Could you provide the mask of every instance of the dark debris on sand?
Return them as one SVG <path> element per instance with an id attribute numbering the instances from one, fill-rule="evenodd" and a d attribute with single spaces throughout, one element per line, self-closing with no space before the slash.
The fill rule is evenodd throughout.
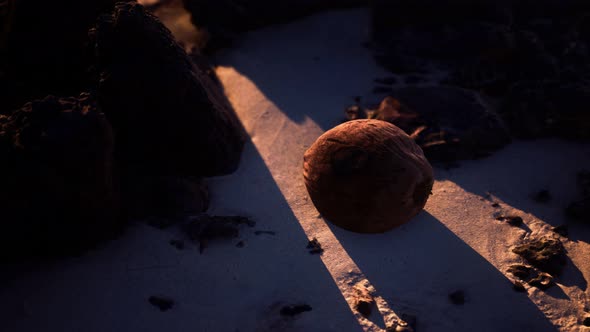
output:
<path id="1" fill-rule="evenodd" d="M 317 239 L 318 238 L 313 238 L 311 241 L 310 239 L 306 247 L 309 251 L 310 254 L 320 254 L 324 251 L 320 243 Z"/>
<path id="2" fill-rule="evenodd" d="M 515 281 L 513 286 L 516 291 L 523 292 L 526 290 L 522 282 L 526 283 L 531 286 L 536 287 L 544 291 L 554 285 L 553 278 L 549 273 L 543 272 L 532 266 L 520 264 L 513 264 L 508 268 L 507 272 L 511 274 L 522 281 Z"/>
<path id="3" fill-rule="evenodd" d="M 255 222 L 246 217 L 240 216 L 211 216 L 204 214 L 191 220 L 184 226 L 184 230 L 191 240 L 199 243 L 199 250 L 202 254 L 211 240 L 227 240 L 235 238 L 239 236 L 240 226 L 245 225 L 249 227 L 255 227 Z"/>
<path id="4" fill-rule="evenodd" d="M 148 302 L 159 309 L 162 312 L 170 310 L 175 304 L 174 300 L 168 297 L 162 296 L 151 296 L 148 298 Z"/>
<path id="5" fill-rule="evenodd" d="M 525 259 L 532 265 L 540 270 L 551 274 L 552 275 L 559 275 L 567 261 L 566 256 L 566 252 L 564 247 L 560 240 L 544 237 L 542 238 L 528 241 L 515 247 L 512 251 Z"/>
<path id="6" fill-rule="evenodd" d="M 303 313 L 306 312 L 312 311 L 312 307 L 310 305 L 306 304 L 297 304 L 295 305 L 290 305 L 282 307 L 280 311 L 280 315 L 289 317 L 293 317 Z"/>

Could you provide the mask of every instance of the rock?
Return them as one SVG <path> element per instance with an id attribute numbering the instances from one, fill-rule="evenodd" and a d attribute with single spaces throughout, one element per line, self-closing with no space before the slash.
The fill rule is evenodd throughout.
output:
<path id="1" fill-rule="evenodd" d="M 555 137 L 580 140 L 590 140 L 590 112 L 583 106 L 590 103 L 590 85 L 584 82 L 572 82 L 553 80 L 538 82 L 520 82 L 514 85 L 509 91 L 498 111 L 513 135 L 520 138 L 532 138 Z"/>
<path id="2" fill-rule="evenodd" d="M 558 225 L 560 226 L 553 227 L 552 230 L 555 233 L 560 235 L 564 237 L 567 237 L 568 235 L 568 226 L 566 225 Z"/>
<path id="3" fill-rule="evenodd" d="M 456 305 L 463 305 L 465 302 L 465 295 L 463 291 L 462 290 L 458 290 L 449 294 L 449 299 L 451 302 L 452 303 Z"/>
<path id="4" fill-rule="evenodd" d="M 117 186 L 113 171 L 113 135 L 109 124 L 89 95 L 83 94 L 76 98 L 59 98 L 51 96 L 27 104 L 9 116 L 0 116 L 0 208 L 3 224 L 1 258 L 8 258 L 12 255 L 41 256 L 60 254 L 75 254 L 96 244 L 104 238 L 111 237 L 120 229 Z"/>
<path id="5" fill-rule="evenodd" d="M 545 237 L 539 239 L 529 240 L 523 244 L 519 245 L 511 250 L 525 259 L 535 267 L 542 271 L 547 272 L 553 275 L 559 275 L 566 262 L 565 249 L 559 240 Z"/>
<path id="6" fill-rule="evenodd" d="M 399 128 L 385 121 L 371 120 L 357 120 L 344 123 L 324 133 L 304 154 L 304 178 L 307 189 L 314 204 L 323 217 L 338 226 L 355 232 L 370 233 L 383 232 L 407 222 L 422 210 L 431 192 L 433 181 L 433 172 L 421 149 Z"/>
<path id="7" fill-rule="evenodd" d="M 499 216 L 495 219 L 504 222 L 512 226 L 519 226 L 523 224 L 523 220 L 521 217 L 517 216 Z"/>
<path id="8" fill-rule="evenodd" d="M 518 292 L 526 292 L 526 288 L 525 287 L 520 281 L 515 281 L 513 284 L 513 289 Z"/>
<path id="9" fill-rule="evenodd" d="M 0 72 L 5 74 L 5 79 L 0 79 L 0 114 L 7 114 L 30 101 L 44 98 L 48 95 L 74 96 L 93 87 L 93 77 L 87 72 L 93 62 L 92 53 L 88 48 L 88 30 L 94 23 L 98 15 L 112 9 L 116 0 L 58 1 L 30 0 L 0 0 Z M 2 19 L 2 11 L 7 15 L 6 20 Z M 2 42 L 2 30 L 4 37 Z"/>
<path id="10" fill-rule="evenodd" d="M 137 174 L 188 176 L 210 176 L 231 173 L 237 168 L 245 138 L 245 133 L 218 84 L 193 62 L 175 41 L 168 30 L 151 14 L 137 3 L 118 3 L 112 15 L 102 16 L 91 34 L 95 45 L 97 68 L 101 75 L 98 91 L 100 106 L 112 124 L 117 138 L 116 155 L 124 169 L 124 173 Z"/>
<path id="11" fill-rule="evenodd" d="M 471 159 L 485 156 L 509 143 L 511 139 L 502 121 L 496 113 L 483 104 L 475 93 L 462 89 L 450 87 L 439 86 L 437 87 L 409 87 L 397 89 L 382 101 L 377 110 L 369 114 L 368 118 L 373 118 L 390 122 L 404 130 L 407 134 L 412 135 L 416 142 L 423 150 L 430 162 L 450 162 L 463 159 Z"/>
<path id="12" fill-rule="evenodd" d="M 364 286 L 358 284 L 354 286 L 353 291 L 354 294 L 352 299 L 354 308 L 363 316 L 367 318 L 371 315 L 372 309 L 376 306 L 375 301 L 369 292 Z"/>
<path id="13" fill-rule="evenodd" d="M 531 286 L 536 287 L 542 290 L 545 290 L 553 286 L 553 277 L 549 274 L 545 272 L 540 271 L 532 266 L 517 264 L 513 264 L 508 268 L 507 272 L 513 275 Z M 524 291 L 526 290 L 522 284 L 517 280 L 514 284 L 514 289 L 517 291 Z"/>
<path id="14" fill-rule="evenodd" d="M 312 311 L 312 307 L 310 305 L 306 304 L 299 304 L 295 305 L 291 305 L 285 306 L 281 308 L 280 313 L 282 316 L 286 316 L 291 317 L 296 316 L 302 313 Z"/>
<path id="15" fill-rule="evenodd" d="M 175 301 L 172 299 L 168 297 L 160 296 L 151 296 L 148 298 L 148 302 L 159 309 L 159 310 L 163 312 L 169 310 L 175 305 Z"/>
<path id="16" fill-rule="evenodd" d="M 309 251 L 310 254 L 320 254 L 324 251 L 320 243 L 317 239 L 318 238 L 313 238 L 311 241 L 310 239 L 306 247 Z"/>

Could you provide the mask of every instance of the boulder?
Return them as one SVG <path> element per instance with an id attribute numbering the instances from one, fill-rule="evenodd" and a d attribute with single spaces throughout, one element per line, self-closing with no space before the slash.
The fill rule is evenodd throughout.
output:
<path id="1" fill-rule="evenodd" d="M 97 68 L 100 73 L 100 81 L 98 89 L 99 105 L 113 126 L 117 140 L 116 155 L 125 173 L 142 173 L 155 175 L 200 176 L 210 176 L 230 173 L 237 168 L 246 136 L 233 110 L 225 97 L 221 88 L 203 69 L 204 64 L 196 65 L 157 18 L 137 3 L 118 3 L 112 15 L 101 17 L 96 27 L 91 33 L 96 46 Z"/>
<path id="2" fill-rule="evenodd" d="M 29 103 L 9 116 L 0 116 L 0 210 L 2 214 L 1 259 L 19 256 L 39 256 L 57 254 L 72 254 L 94 245 L 97 241 L 110 236 L 120 228 L 118 214 L 118 195 L 113 172 L 113 137 L 111 127 L 101 112 L 97 111 L 95 103 L 86 93 L 76 98 L 57 98 L 52 96 Z"/>
<path id="3" fill-rule="evenodd" d="M 305 152 L 303 166 L 305 184 L 312 201 L 322 216 L 339 227 L 355 232 L 366 233 L 375 233 L 384 232 L 407 222 L 422 210 L 430 194 L 434 180 L 432 168 L 424 156 L 419 146 L 399 128 L 385 121 L 371 120 L 353 120 L 340 125 L 326 132 Z"/>

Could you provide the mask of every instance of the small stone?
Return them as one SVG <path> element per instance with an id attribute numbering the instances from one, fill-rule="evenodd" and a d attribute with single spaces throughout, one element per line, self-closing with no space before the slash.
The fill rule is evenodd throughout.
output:
<path id="1" fill-rule="evenodd" d="M 536 202 L 541 203 L 547 203 L 551 201 L 552 197 L 549 191 L 545 189 L 537 192 L 532 195 L 532 199 Z"/>
<path id="2" fill-rule="evenodd" d="M 519 264 L 512 264 L 507 270 L 508 273 L 510 273 L 516 277 L 523 280 L 527 280 L 530 276 L 533 270 L 534 269 L 530 266 L 523 265 Z"/>
<path id="3" fill-rule="evenodd" d="M 363 113 L 361 109 L 358 105 L 354 105 L 347 107 L 345 110 L 345 117 L 347 121 L 355 120 L 359 119 L 363 117 Z"/>
<path id="4" fill-rule="evenodd" d="M 500 217 L 496 217 L 496 220 L 502 221 L 512 226 L 519 226 L 523 224 L 523 220 L 521 217 L 517 216 L 498 216 Z"/>
<path id="5" fill-rule="evenodd" d="M 312 238 L 314 239 L 310 240 L 309 241 L 306 248 L 309 249 L 310 249 L 309 252 L 311 254 L 319 254 L 323 253 L 323 247 L 322 249 L 320 242 L 316 239 L 318 238 Z"/>
<path id="6" fill-rule="evenodd" d="M 526 292 L 526 289 L 523 283 L 519 281 L 514 281 L 513 285 L 513 289 L 518 292 Z"/>
<path id="7" fill-rule="evenodd" d="M 465 302 L 465 295 L 463 291 L 462 290 L 458 290 L 449 294 L 449 299 L 451 302 L 452 303 L 456 305 L 463 305 Z"/>
<path id="8" fill-rule="evenodd" d="M 366 318 L 370 316 L 373 308 L 375 306 L 375 302 L 373 298 L 369 292 L 363 285 L 358 284 L 354 286 L 354 295 L 353 299 L 354 307 L 360 314 Z"/>
<path id="9" fill-rule="evenodd" d="M 149 303 L 156 307 L 161 311 L 163 312 L 168 310 L 172 308 L 173 307 L 175 303 L 173 299 L 167 297 L 159 296 L 150 296 L 148 299 Z"/>
<path id="10" fill-rule="evenodd" d="M 542 290 L 545 290 L 549 288 L 553 285 L 553 277 L 549 274 L 544 272 L 540 272 L 536 277 L 528 281 L 528 284 L 532 286 L 536 287 Z"/>
<path id="11" fill-rule="evenodd" d="M 297 305 L 293 305 L 285 306 L 280 310 L 280 314 L 283 316 L 287 316 L 292 317 L 300 314 L 304 312 L 312 311 L 312 307 L 306 304 L 299 304 Z"/>
<path id="12" fill-rule="evenodd" d="M 495 208 L 499 208 L 500 206 L 500 204 L 496 202 L 490 205 Z"/>
<path id="13" fill-rule="evenodd" d="M 555 227 L 554 228 L 553 226 L 552 231 L 564 237 L 567 237 L 568 235 L 568 229 L 567 225 L 560 225 Z"/>

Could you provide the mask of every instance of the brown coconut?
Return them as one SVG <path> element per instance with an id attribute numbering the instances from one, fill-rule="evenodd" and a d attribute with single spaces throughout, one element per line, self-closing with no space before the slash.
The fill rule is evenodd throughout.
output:
<path id="1" fill-rule="evenodd" d="M 386 231 L 407 222 L 422 210 L 431 192 L 433 181 L 433 170 L 420 148 L 403 130 L 388 122 L 376 120 L 357 120 L 344 123 L 324 133 L 304 154 L 304 176 L 307 189 L 314 204 L 323 217 L 336 225 L 351 231 L 365 233 L 377 233 Z"/>

